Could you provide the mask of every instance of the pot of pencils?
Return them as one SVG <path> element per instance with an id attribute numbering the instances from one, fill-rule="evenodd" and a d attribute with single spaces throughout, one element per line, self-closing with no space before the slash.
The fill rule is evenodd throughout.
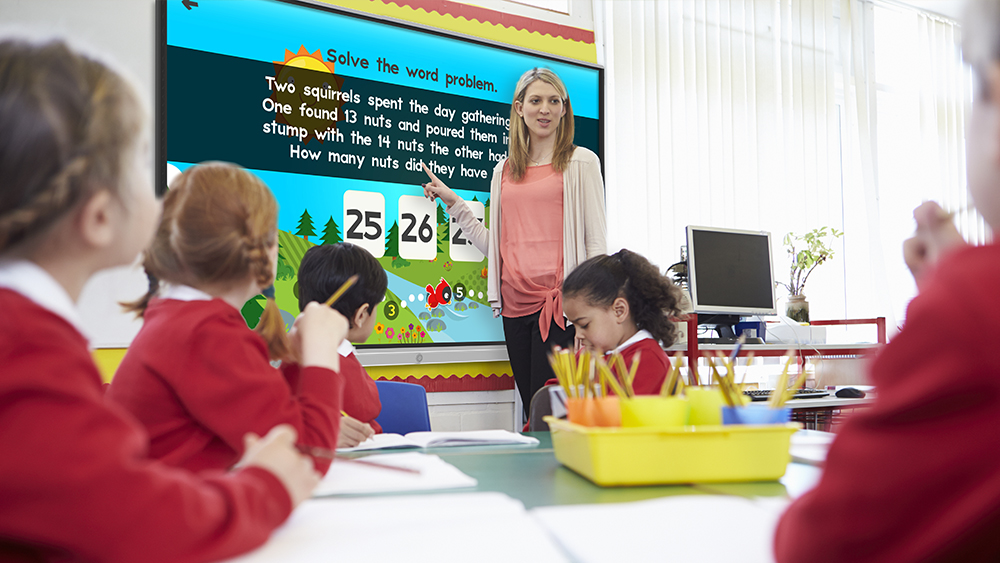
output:
<path id="1" fill-rule="evenodd" d="M 567 394 L 567 417 L 570 422 L 589 427 L 621 427 L 621 413 L 619 405 L 619 395 L 612 396 L 608 395 L 608 385 L 605 374 L 608 365 L 602 358 L 594 357 L 586 349 L 575 356 L 571 351 L 555 348 L 548 358 L 559 383 Z"/>
<path id="2" fill-rule="evenodd" d="M 785 406 L 786 402 L 793 397 L 797 388 L 801 386 L 805 379 L 807 373 L 803 371 L 790 387 L 789 383 L 789 369 L 795 358 L 795 351 L 790 349 L 787 353 L 788 357 L 774 391 L 766 404 L 750 405 L 726 398 L 727 405 L 722 408 L 722 424 L 726 425 L 741 424 L 781 424 L 788 423 L 790 419 L 791 409 Z M 733 379 L 726 377 L 721 377 L 714 370 L 712 374 L 720 380 L 720 386 L 725 388 L 726 379 L 730 385 Z M 742 385 L 739 389 L 732 389 L 739 393 L 741 402 L 743 400 L 742 391 Z M 723 395 L 727 394 L 724 388 Z"/>

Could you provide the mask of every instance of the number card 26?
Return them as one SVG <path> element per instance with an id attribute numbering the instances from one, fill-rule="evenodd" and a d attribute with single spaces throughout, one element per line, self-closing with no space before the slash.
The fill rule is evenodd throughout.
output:
<path id="1" fill-rule="evenodd" d="M 404 195 L 399 198 L 398 203 L 399 217 L 398 221 L 399 237 L 399 257 L 409 260 L 433 260 L 437 253 L 436 218 L 437 208 L 435 203 L 422 196 L 412 196 Z"/>

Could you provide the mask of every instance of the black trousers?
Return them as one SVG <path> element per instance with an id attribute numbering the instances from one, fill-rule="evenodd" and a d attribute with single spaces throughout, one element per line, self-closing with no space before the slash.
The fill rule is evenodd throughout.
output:
<path id="1" fill-rule="evenodd" d="M 555 376 L 547 357 L 553 346 L 572 349 L 575 336 L 575 327 L 568 325 L 565 331 L 551 320 L 548 340 L 542 341 L 539 326 L 540 311 L 527 316 L 513 318 L 503 317 L 503 323 L 506 346 L 514 378 L 526 413 L 534 393 L 544 386 L 545 382 Z"/>

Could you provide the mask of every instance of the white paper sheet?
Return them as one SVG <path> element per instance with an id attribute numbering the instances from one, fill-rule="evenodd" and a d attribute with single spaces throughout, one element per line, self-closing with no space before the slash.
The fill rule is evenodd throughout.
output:
<path id="1" fill-rule="evenodd" d="M 790 447 L 790 454 L 793 460 L 797 462 L 821 466 L 825 463 L 827 452 L 836 435 L 832 433 L 812 430 L 801 430 L 792 435 Z"/>
<path id="2" fill-rule="evenodd" d="M 380 493 L 476 487 L 477 480 L 467 475 L 437 456 L 416 452 L 397 453 L 367 456 L 360 459 L 380 464 L 402 467 L 419 470 L 419 474 L 406 473 L 345 460 L 335 460 L 327 474 L 313 493 L 313 497 L 335 495 Z"/>
<path id="3" fill-rule="evenodd" d="M 575 560 L 584 563 L 630 562 L 712 563 L 716 562 L 773 563 L 772 539 L 778 518 L 789 502 L 784 499 L 747 499 L 733 496 L 713 495 L 685 495 L 628 503 L 539 507 L 530 512 Z"/>
<path id="4" fill-rule="evenodd" d="M 501 493 L 452 493 L 454 494 L 389 496 L 343 499 L 314 499 L 305 502 L 294 512 L 287 523 L 276 531 L 265 545 L 245 556 L 229 560 L 230 563 L 288 563 L 371 562 L 384 561 L 444 563 L 536 561 L 558 563 L 567 561 L 560 550 L 528 514 L 522 503 Z"/>

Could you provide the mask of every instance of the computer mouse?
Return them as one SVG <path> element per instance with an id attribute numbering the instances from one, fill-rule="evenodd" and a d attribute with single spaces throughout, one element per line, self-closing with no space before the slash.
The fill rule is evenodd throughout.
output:
<path id="1" fill-rule="evenodd" d="M 839 398 L 863 398 L 867 395 L 865 392 L 859 389 L 850 387 L 848 387 L 837 390 L 835 394 Z"/>

